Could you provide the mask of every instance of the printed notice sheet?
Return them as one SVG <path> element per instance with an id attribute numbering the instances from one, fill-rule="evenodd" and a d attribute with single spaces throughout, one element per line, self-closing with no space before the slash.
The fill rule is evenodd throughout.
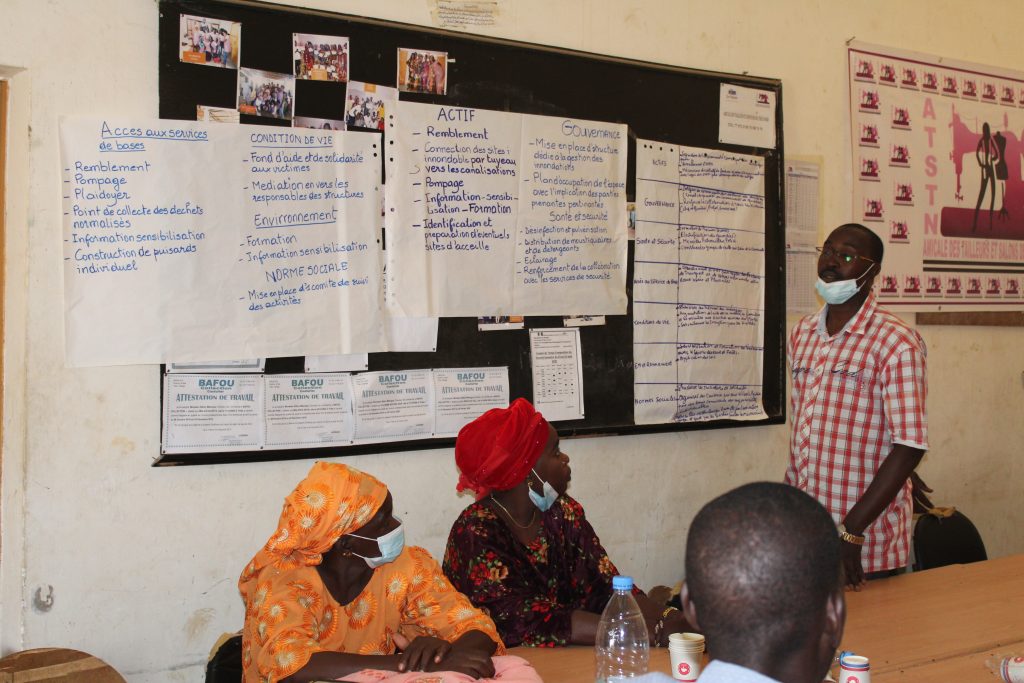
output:
<path id="1" fill-rule="evenodd" d="M 344 445 L 351 443 L 354 427 L 351 396 L 352 386 L 351 374 L 279 374 L 265 377 L 266 414 L 265 447 L 282 449 L 321 446 Z"/>
<path id="2" fill-rule="evenodd" d="M 550 421 L 580 419 L 584 418 L 582 363 L 580 343 L 580 332 L 578 328 L 536 328 L 530 330 L 530 340 L 534 406 Z"/>
<path id="3" fill-rule="evenodd" d="M 817 278 L 817 256 L 819 215 L 820 207 L 820 163 L 786 160 L 786 275 L 787 313 L 807 313 L 815 311 L 819 306 L 815 295 L 814 285 Z"/>
<path id="4" fill-rule="evenodd" d="M 434 415 L 433 384 L 430 370 L 402 370 L 361 373 L 353 377 L 354 414 L 355 418 L 355 439 L 357 443 L 364 443 L 432 438 Z"/>
<path id="5" fill-rule="evenodd" d="M 71 119 L 61 122 L 66 358 L 70 366 L 200 361 L 212 358 L 246 358 L 386 351 L 381 316 L 380 184 L 380 140 L 377 134 L 159 120 Z"/>
<path id="6" fill-rule="evenodd" d="M 772 149 L 776 148 L 775 114 L 776 104 L 776 95 L 774 91 L 748 88 L 722 82 L 720 89 L 720 105 L 719 142 L 740 145 Z"/>
<path id="7" fill-rule="evenodd" d="M 625 287 L 627 232 L 625 201 L 627 134 L 626 125 L 422 104 L 400 101 L 386 130 L 389 151 L 386 202 L 388 301 L 394 309 L 408 316 L 557 315 L 586 311 L 592 314 L 623 314 L 627 306 Z"/>
<path id="8" fill-rule="evenodd" d="M 767 417 L 762 408 L 764 237 L 764 166 L 761 157 L 637 140 L 637 214 L 634 285 L 634 422 L 640 424 L 705 421 L 719 419 L 753 420 Z"/>
<path id="9" fill-rule="evenodd" d="M 168 374 L 164 377 L 163 453 L 182 453 L 250 450 L 261 448 L 263 441 L 263 375 L 232 375 L 228 376 Z"/>
<path id="10" fill-rule="evenodd" d="M 507 367 L 484 367 L 475 368 L 435 369 L 433 372 L 434 394 L 436 402 L 435 437 L 455 436 L 461 428 L 491 408 L 503 408 L 509 406 L 509 383 Z"/>

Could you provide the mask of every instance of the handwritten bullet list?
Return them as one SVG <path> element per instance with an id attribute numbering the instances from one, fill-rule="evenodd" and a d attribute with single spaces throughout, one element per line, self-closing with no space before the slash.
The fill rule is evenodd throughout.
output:
<path id="1" fill-rule="evenodd" d="M 339 353 L 349 347 L 379 348 L 380 332 L 349 332 L 340 315 L 341 307 L 354 304 L 379 310 L 380 251 L 379 243 L 380 136 L 366 133 L 282 132 L 259 127 L 163 121 L 129 122 L 73 118 L 62 125 L 64 225 L 67 299 L 77 303 L 66 315 L 72 334 L 68 357 L 81 364 L 286 355 L 304 351 L 294 345 L 304 339 L 310 353 Z M 104 321 L 124 332 L 114 344 L 104 341 Z"/>
<path id="2" fill-rule="evenodd" d="M 402 180 L 387 192 L 395 214 L 389 217 L 396 237 L 387 255 L 396 273 L 391 292 L 398 307 L 414 315 L 548 314 L 625 312 L 626 231 L 625 198 L 626 135 L 625 126 L 473 109 L 464 109 L 400 102 L 391 132 L 404 154 L 393 161 L 394 176 Z M 415 286 L 426 277 L 430 286 Z"/>

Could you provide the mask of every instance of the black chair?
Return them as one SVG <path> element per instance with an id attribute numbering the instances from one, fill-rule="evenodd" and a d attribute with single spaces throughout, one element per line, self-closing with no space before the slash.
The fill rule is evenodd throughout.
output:
<path id="1" fill-rule="evenodd" d="M 974 524 L 962 513 L 952 508 L 936 508 L 920 516 L 914 529 L 913 538 L 915 557 L 914 570 L 918 571 L 956 564 L 963 564 L 987 560 L 987 553 L 981 536 Z"/>
<path id="2" fill-rule="evenodd" d="M 242 646 L 242 635 L 236 635 L 224 641 L 210 659 L 206 669 L 206 683 L 241 683 L 243 675 L 242 658 L 241 654 Z"/>

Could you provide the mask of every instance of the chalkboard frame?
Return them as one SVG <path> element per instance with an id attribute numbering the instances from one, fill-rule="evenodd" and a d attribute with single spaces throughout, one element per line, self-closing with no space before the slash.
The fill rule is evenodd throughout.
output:
<path id="1" fill-rule="evenodd" d="M 629 249 L 627 284 L 630 303 L 626 316 L 607 316 L 607 325 L 581 328 L 586 419 L 555 424 L 561 437 L 603 436 L 771 425 L 785 423 L 785 350 L 784 165 L 782 84 L 779 79 L 706 71 L 330 12 L 244 0 L 160 0 L 159 5 L 159 117 L 194 121 L 197 104 L 235 108 L 237 70 L 182 63 L 178 53 L 179 15 L 187 14 L 242 22 L 241 67 L 291 73 L 291 33 L 349 36 L 352 80 L 394 86 L 397 72 L 397 47 L 449 52 L 448 95 L 401 93 L 402 100 L 626 123 L 630 133 L 627 196 L 635 197 L 635 139 L 640 138 L 759 155 L 765 160 L 765 279 L 763 403 L 767 419 L 636 425 L 632 423 L 632 242 Z M 528 331 L 478 332 L 473 318 L 444 318 L 439 322 L 438 353 L 372 353 L 368 370 L 493 366 L 509 366 L 510 396 L 532 397 Z M 721 83 L 774 91 L 777 148 L 771 150 L 718 143 L 718 101 Z M 177 454 L 163 454 L 153 462 L 157 466 L 230 463 L 313 458 L 452 447 L 452 437 L 333 447 Z M 343 119 L 344 85 L 297 80 L 296 115 Z M 266 374 L 303 372 L 303 356 L 266 359 Z M 527 317 L 525 327 L 561 327 L 561 317 Z M 241 122 L 287 126 L 290 122 L 241 115 Z M 165 367 L 160 368 L 161 412 Z M 512 72 L 537 66 L 527 77 Z M 635 110 L 626 106 L 635 100 L 641 106 Z"/>

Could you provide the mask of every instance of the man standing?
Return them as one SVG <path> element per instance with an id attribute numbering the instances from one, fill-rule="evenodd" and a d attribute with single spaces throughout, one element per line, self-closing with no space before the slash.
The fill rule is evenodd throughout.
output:
<path id="1" fill-rule="evenodd" d="M 892 574 L 907 566 L 912 518 L 912 488 L 909 480 L 927 448 L 925 344 L 919 334 L 898 318 L 878 306 L 870 287 L 880 271 L 884 248 L 880 237 L 860 224 L 844 224 L 833 231 L 819 250 L 817 291 L 827 303 L 820 312 L 804 317 L 790 333 L 787 352 L 792 378 L 790 461 L 785 481 L 816 497 L 830 512 L 838 526 L 847 585 L 859 591 L 866 579 Z"/>

